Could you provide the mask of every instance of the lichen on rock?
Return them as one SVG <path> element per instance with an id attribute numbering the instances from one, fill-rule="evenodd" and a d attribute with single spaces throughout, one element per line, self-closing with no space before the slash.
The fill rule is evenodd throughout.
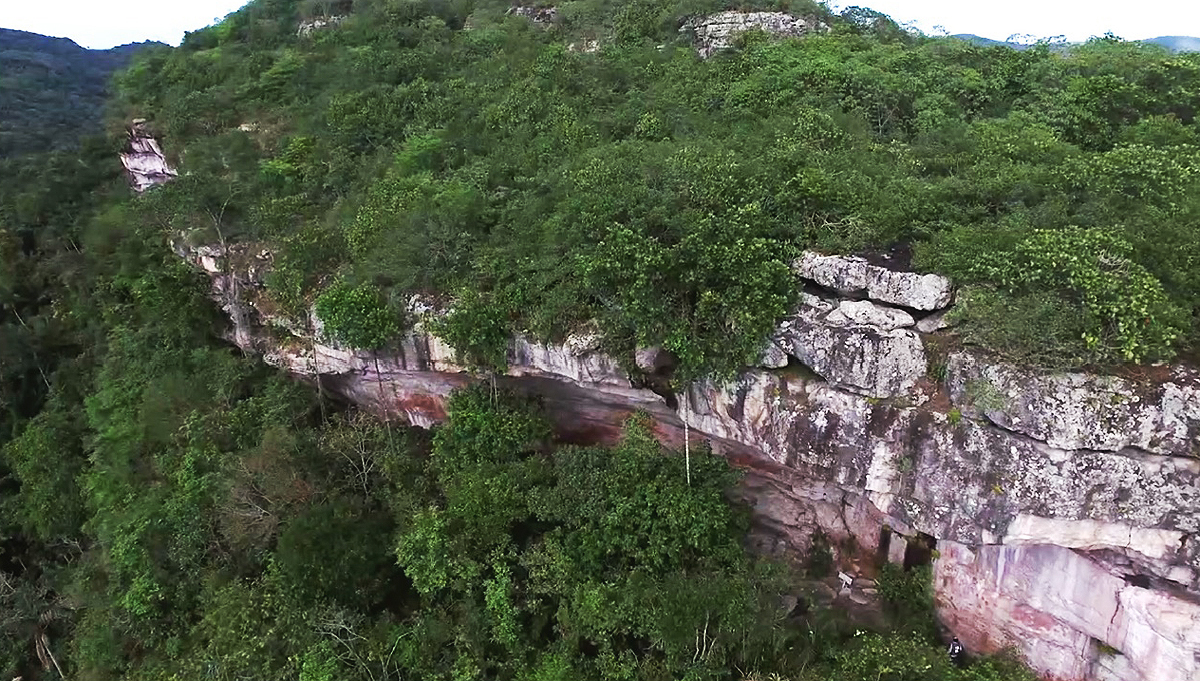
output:
<path id="1" fill-rule="evenodd" d="M 828 30 L 828 26 L 816 18 L 797 16 L 784 12 L 754 12 L 726 11 L 715 14 L 694 18 L 684 23 L 679 31 L 691 34 L 697 50 L 701 57 L 708 57 L 718 51 L 732 47 L 737 36 L 751 30 L 761 30 L 774 37 L 800 37 L 810 33 Z"/>
<path id="2" fill-rule="evenodd" d="M 901 327 L 913 325 L 912 317 L 899 310 L 884 308 L 865 301 L 839 303 L 806 297 L 798 311 L 781 325 L 777 336 L 788 352 L 827 380 L 839 386 L 877 398 L 893 397 L 908 392 L 927 371 L 928 364 L 921 338 L 915 332 Z"/>
<path id="3" fill-rule="evenodd" d="M 933 311 L 947 308 L 953 301 L 953 284 L 945 276 L 896 271 L 870 264 L 866 259 L 859 257 L 834 255 L 828 256 L 809 251 L 793 264 L 793 269 L 797 274 L 839 294 L 851 296 L 863 296 L 880 302 L 923 311 Z"/>

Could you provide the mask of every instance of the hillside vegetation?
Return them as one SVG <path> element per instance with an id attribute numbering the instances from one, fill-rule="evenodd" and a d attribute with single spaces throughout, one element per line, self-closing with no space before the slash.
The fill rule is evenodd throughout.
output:
<path id="1" fill-rule="evenodd" d="M 966 340 L 1054 366 L 1161 359 L 1196 341 L 1200 277 L 1197 107 L 1200 103 L 1200 55 L 1174 55 L 1154 46 L 1098 40 L 1060 56 L 1043 47 L 1021 52 L 911 36 L 866 10 L 832 18 L 818 6 L 791 8 L 824 16 L 834 30 L 786 42 L 748 35 L 740 48 L 702 61 L 678 30 L 678 17 L 715 9 L 712 5 L 578 2 L 562 4 L 558 26 L 544 29 L 503 6 L 358 1 L 341 24 L 296 38 L 297 12 L 289 3 L 255 3 L 218 26 L 190 35 L 180 49 L 143 59 L 119 81 L 124 114 L 153 119 L 188 176 L 153 198 L 172 228 L 205 230 L 197 239 L 263 239 L 280 251 L 270 293 L 284 308 L 297 310 L 324 292 L 355 288 L 395 310 L 414 291 L 441 293 L 458 301 L 447 333 L 454 344 L 483 362 L 513 329 L 553 339 L 594 318 L 618 356 L 636 345 L 663 345 L 680 357 L 682 381 L 704 374 L 728 375 L 755 358 L 763 340 L 796 299 L 789 263 L 803 247 L 848 251 L 914 243 L 918 268 L 942 272 L 969 286 L 960 306 Z M 592 36 L 601 40 L 596 54 L 576 49 Z"/>
<path id="2" fill-rule="evenodd" d="M 680 357 L 678 381 L 731 375 L 750 360 L 799 295 L 788 264 L 804 249 L 914 251 L 915 267 L 947 273 L 965 286 L 958 307 L 960 339 L 1018 359 L 1056 366 L 1151 361 L 1196 347 L 1200 273 L 1197 109 L 1200 57 L 1102 39 L 1062 55 L 911 36 L 877 13 L 792 4 L 791 12 L 817 14 L 831 30 L 788 42 L 747 34 L 735 48 L 702 61 L 678 28 L 683 18 L 722 9 L 717 3 L 579 0 L 559 4 L 554 26 L 539 26 L 500 3 L 409 0 L 256 0 L 218 25 L 189 34 L 180 49 L 149 49 L 118 77 L 110 124 L 147 117 L 183 171 L 178 181 L 133 199 L 115 161 L 120 138 L 87 138 L 79 149 L 0 161 L 0 673 L 32 679 L 149 680 L 704 681 L 783 678 L 792 681 L 1029 681 L 1021 667 L 995 659 L 952 670 L 936 642 L 927 571 L 881 573 L 888 626 L 853 625 L 824 607 L 785 608 L 780 597 L 833 570 L 827 550 L 786 566 L 745 551 L 746 514 L 723 495 L 736 477 L 725 462 L 693 449 L 690 475 L 678 452 L 663 451 L 635 418 L 615 448 L 576 447 L 555 442 L 538 404 L 483 388 L 454 396 L 448 423 L 430 433 L 375 422 L 238 354 L 218 338 L 225 319 L 206 296 L 210 282 L 177 260 L 167 242 L 184 230 L 193 241 L 260 242 L 277 253 L 267 292 L 279 309 L 298 315 L 314 304 L 331 335 L 363 347 L 387 347 L 405 327 L 404 305 L 417 292 L 454 305 L 440 332 L 479 369 L 496 368 L 513 330 L 552 340 L 594 320 L 613 354 L 660 343 Z M 325 13 L 346 19 L 300 37 L 299 22 Z"/>
<path id="3" fill-rule="evenodd" d="M 126 66 L 137 52 L 157 44 L 149 43 L 125 45 L 107 50 L 87 50 L 67 39 L 48 37 L 26 32 L 0 28 L 0 158 L 26 153 L 74 147 L 81 135 L 99 132 L 108 91 L 108 81 L 113 72 Z"/>

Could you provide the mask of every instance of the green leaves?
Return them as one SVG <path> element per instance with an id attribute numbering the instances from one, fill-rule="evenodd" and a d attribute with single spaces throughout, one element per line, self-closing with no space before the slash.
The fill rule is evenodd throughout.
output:
<path id="1" fill-rule="evenodd" d="M 503 372 L 507 365 L 507 353 L 512 334 L 512 313 L 507 304 L 499 295 L 483 293 L 470 289 L 463 289 L 455 301 L 454 306 L 445 316 L 435 320 L 431 325 L 432 332 L 447 342 L 455 351 L 457 361 L 478 370 Z"/>
<path id="2" fill-rule="evenodd" d="M 606 337 L 638 345 L 661 345 L 680 358 L 679 382 L 707 375 L 728 376 L 757 359 L 762 340 L 789 310 L 798 290 L 787 265 L 792 251 L 788 244 L 772 239 L 775 223 L 763 208 L 754 169 L 743 167 L 731 152 L 721 149 L 628 144 L 602 150 L 575 173 L 573 210 L 581 227 L 593 239 L 576 258 L 576 267 L 587 289 Z"/>
<path id="3" fill-rule="evenodd" d="M 1137 362 L 1171 356 L 1184 324 L 1183 311 L 1168 299 L 1160 282 L 1142 267 L 1128 259 L 1133 248 L 1127 241 L 1107 231 L 1070 228 L 1061 230 L 1037 230 L 1017 244 L 1011 254 L 995 254 L 978 262 L 973 273 L 978 279 L 996 283 L 1014 294 L 1032 291 L 1066 291 L 1077 298 L 1089 317 L 1083 336 L 1086 348 L 1096 360 Z"/>
<path id="4" fill-rule="evenodd" d="M 318 298 L 315 305 L 316 314 L 323 324 L 325 333 L 334 339 L 352 348 L 374 350 L 381 349 L 399 336 L 403 328 L 400 315 L 385 303 L 381 291 L 366 283 L 352 287 L 342 280 L 325 290 Z"/>

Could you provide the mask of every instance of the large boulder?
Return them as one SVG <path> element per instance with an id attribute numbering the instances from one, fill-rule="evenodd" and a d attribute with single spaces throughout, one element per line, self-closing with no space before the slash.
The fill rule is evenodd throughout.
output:
<path id="1" fill-rule="evenodd" d="M 927 371 L 928 365 L 922 341 L 916 333 L 904 327 L 913 325 L 912 317 L 901 311 L 876 305 L 866 301 L 831 301 L 805 295 L 799 311 L 780 326 L 778 337 L 786 350 L 815 372 L 836 386 L 877 398 L 894 397 L 908 392 Z"/>
<path id="2" fill-rule="evenodd" d="M 692 34 L 697 50 L 701 57 L 707 57 L 718 51 L 732 46 L 737 36 L 748 31 L 757 29 L 776 37 L 798 37 L 810 33 L 828 30 L 828 26 L 814 17 L 801 17 L 782 12 L 749 12 L 728 11 L 693 19 L 685 23 L 679 31 Z"/>
<path id="3" fill-rule="evenodd" d="M 896 271 L 873 265 L 863 258 L 850 256 L 827 256 L 809 251 L 793 264 L 793 269 L 798 275 L 834 292 L 849 296 L 864 296 L 872 300 L 922 311 L 933 311 L 948 307 L 953 302 L 953 286 L 948 278 L 938 275 Z"/>

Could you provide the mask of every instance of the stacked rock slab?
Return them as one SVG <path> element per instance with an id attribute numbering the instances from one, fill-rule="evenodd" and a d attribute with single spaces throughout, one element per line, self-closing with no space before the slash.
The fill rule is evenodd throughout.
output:
<path id="1" fill-rule="evenodd" d="M 875 268 L 864 261 L 809 253 L 794 268 L 812 290 L 765 350 L 763 366 L 748 368 L 732 385 L 694 384 L 672 409 L 652 391 L 634 387 L 616 359 L 602 353 L 596 333 L 582 333 L 557 346 L 518 336 L 510 342 L 508 374 L 501 383 L 541 395 L 563 438 L 581 442 L 610 442 L 619 437 L 622 420 L 636 412 L 648 413 L 664 443 L 682 445 L 686 423 L 694 447 L 702 440 L 747 472 L 738 494 L 753 508 L 758 546 L 795 557 L 807 552 L 815 530 L 837 543 L 853 539 L 865 553 L 903 561 L 909 541 L 922 536 L 936 540 L 935 591 L 940 618 L 974 653 L 1013 648 L 1048 680 L 1121 679 L 1176 681 L 1200 678 L 1200 386 L 1196 374 L 1177 366 L 1166 379 L 1144 384 L 1092 374 L 1044 375 L 963 352 L 949 356 L 945 385 L 931 387 L 920 324 L 953 299 L 949 282 L 939 277 Z M 323 337 L 316 317 L 298 321 L 275 317 L 269 305 L 256 306 L 271 254 L 257 247 L 192 247 L 180 241 L 175 250 L 213 277 L 213 294 L 234 321 L 230 340 L 377 413 L 425 427 L 442 420 L 449 392 L 477 380 L 455 363 L 453 349 L 418 324 L 393 349 L 377 353 L 345 348 Z M 410 312 L 418 320 L 439 314 L 415 299 Z M 837 554 L 841 566 L 856 564 L 854 554 Z M 657 366 L 646 351 L 642 364 Z"/>

